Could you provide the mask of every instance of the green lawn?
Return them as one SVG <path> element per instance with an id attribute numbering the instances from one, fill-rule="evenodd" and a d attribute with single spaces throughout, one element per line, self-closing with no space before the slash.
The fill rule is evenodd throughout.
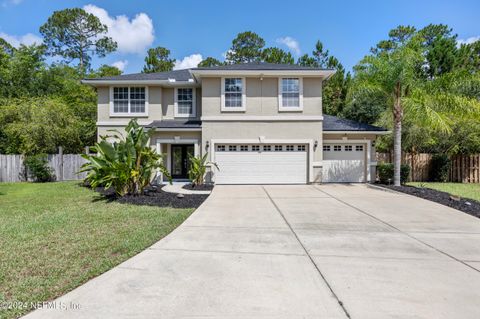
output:
<path id="1" fill-rule="evenodd" d="M 419 187 L 425 187 L 445 192 L 464 198 L 474 199 L 475 200 L 480 201 L 480 184 L 470 183 L 435 183 L 427 182 L 423 183 L 419 182 L 412 182 L 407 184 L 409 185 Z"/>
<path id="2" fill-rule="evenodd" d="M 193 209 L 178 209 L 128 205 L 105 201 L 91 190 L 78 186 L 78 182 L 60 182 L 46 184 L 24 183 L 8 183 L 0 184 L 0 307 L 5 305 L 4 301 L 37 302 L 50 300 L 67 292 L 143 250 L 172 231 L 192 213 Z M 14 318 L 29 310 L 7 310 L 0 308 L 0 318 Z"/>

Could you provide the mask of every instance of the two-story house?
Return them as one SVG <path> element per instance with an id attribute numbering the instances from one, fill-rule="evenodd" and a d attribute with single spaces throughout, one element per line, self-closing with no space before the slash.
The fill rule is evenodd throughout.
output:
<path id="1" fill-rule="evenodd" d="M 208 153 L 209 160 L 217 163 L 219 170 L 212 166 L 207 178 L 218 184 L 298 184 L 322 182 L 369 182 L 375 179 L 374 145 L 376 136 L 388 133 L 382 128 L 350 121 L 322 114 L 322 85 L 335 72 L 331 70 L 291 65 L 260 63 L 241 64 L 207 67 L 148 74 L 132 74 L 84 80 L 88 84 L 96 87 L 98 92 L 98 136 L 107 135 L 107 129 L 123 129 L 131 118 L 137 118 L 140 124 L 156 130 L 150 144 L 165 156 L 165 163 L 174 178 L 186 178 L 188 169 L 188 154 L 201 155 Z"/>

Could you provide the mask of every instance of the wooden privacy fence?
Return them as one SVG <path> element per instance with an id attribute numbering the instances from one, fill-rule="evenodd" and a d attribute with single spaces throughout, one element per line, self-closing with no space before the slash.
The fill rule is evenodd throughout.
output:
<path id="1" fill-rule="evenodd" d="M 465 155 L 455 156 L 451 158 L 451 165 L 449 173 L 449 177 L 450 181 L 454 182 L 473 183 L 480 183 L 480 154 L 467 156 Z"/>
<path id="2" fill-rule="evenodd" d="M 457 155 L 450 158 L 449 181 L 453 182 L 474 183 L 480 183 L 480 154 L 473 155 Z M 402 153 L 402 163 L 410 165 L 411 169 L 409 177 L 409 181 L 420 182 L 429 180 L 429 174 L 432 154 L 424 153 L 413 154 L 409 153 Z M 393 163 L 393 153 L 376 153 L 376 160 L 379 162 L 384 162 Z"/>
<path id="3" fill-rule="evenodd" d="M 81 167 L 86 161 L 86 160 L 82 158 L 80 154 L 63 154 L 60 150 L 59 154 L 48 154 L 48 164 L 53 170 L 57 181 L 70 180 L 81 180 L 85 178 L 86 173 L 77 174 Z M 0 155 L 0 182 L 17 182 L 26 181 L 25 174 L 24 159 L 24 155 Z"/>

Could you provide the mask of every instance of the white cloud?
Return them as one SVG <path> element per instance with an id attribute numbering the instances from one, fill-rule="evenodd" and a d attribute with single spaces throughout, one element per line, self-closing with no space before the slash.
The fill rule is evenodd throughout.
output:
<path id="1" fill-rule="evenodd" d="M 119 60 L 121 61 L 117 61 L 111 64 L 113 66 L 117 68 L 121 71 L 123 72 L 125 68 L 128 64 L 128 61 L 126 60 Z"/>
<path id="2" fill-rule="evenodd" d="M 14 47 L 18 48 L 21 44 L 28 45 L 37 44 L 41 44 L 43 39 L 38 36 L 31 33 L 28 33 L 24 35 L 19 36 L 6 34 L 7 33 L 0 32 L 0 38 L 2 38 L 12 45 Z"/>
<path id="3" fill-rule="evenodd" d="M 83 8 L 85 11 L 98 17 L 103 24 L 107 25 L 108 29 L 108 34 L 118 45 L 118 51 L 121 53 L 144 53 L 147 47 L 148 47 L 154 42 L 154 31 L 153 22 L 147 14 L 143 13 L 138 13 L 131 21 L 126 15 L 120 15 L 115 17 L 111 17 L 106 10 L 91 4 L 87 4 Z"/>
<path id="4" fill-rule="evenodd" d="M 301 55 L 299 54 L 301 53 L 300 46 L 297 40 L 291 37 L 287 36 L 285 37 L 279 38 L 275 41 L 278 43 L 282 44 L 286 46 L 297 55 Z"/>
<path id="5" fill-rule="evenodd" d="M 457 41 L 457 45 L 459 46 L 463 44 L 470 44 L 475 42 L 480 41 L 480 36 L 473 36 L 475 37 L 470 37 L 466 39 L 458 39 Z"/>
<path id="6" fill-rule="evenodd" d="M 183 69 L 193 68 L 198 66 L 198 65 L 203 59 L 202 55 L 200 54 L 192 54 L 192 55 L 184 57 L 183 59 L 175 62 L 174 70 Z"/>
<path id="7" fill-rule="evenodd" d="M 18 5 L 22 2 L 24 1 L 22 0 L 6 0 L 2 2 L 2 6 L 5 7 L 9 6 L 10 5 Z"/>
<path id="8" fill-rule="evenodd" d="M 222 53 L 223 60 L 224 59 L 226 59 L 229 54 L 234 54 L 235 52 L 236 51 L 230 49 Z"/>

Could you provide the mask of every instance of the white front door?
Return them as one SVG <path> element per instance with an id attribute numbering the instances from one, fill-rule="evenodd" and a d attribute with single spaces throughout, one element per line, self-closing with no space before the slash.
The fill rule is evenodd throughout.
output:
<path id="1" fill-rule="evenodd" d="M 219 168 L 215 174 L 215 184 L 305 184 L 307 181 L 307 155 L 308 149 L 307 145 L 287 144 L 217 144 L 215 147 L 215 161 Z"/>
<path id="2" fill-rule="evenodd" d="M 324 143 L 323 148 L 322 175 L 322 182 L 329 183 L 336 182 L 351 183 L 366 182 L 366 172 L 365 159 L 366 145 L 362 144 Z"/>

